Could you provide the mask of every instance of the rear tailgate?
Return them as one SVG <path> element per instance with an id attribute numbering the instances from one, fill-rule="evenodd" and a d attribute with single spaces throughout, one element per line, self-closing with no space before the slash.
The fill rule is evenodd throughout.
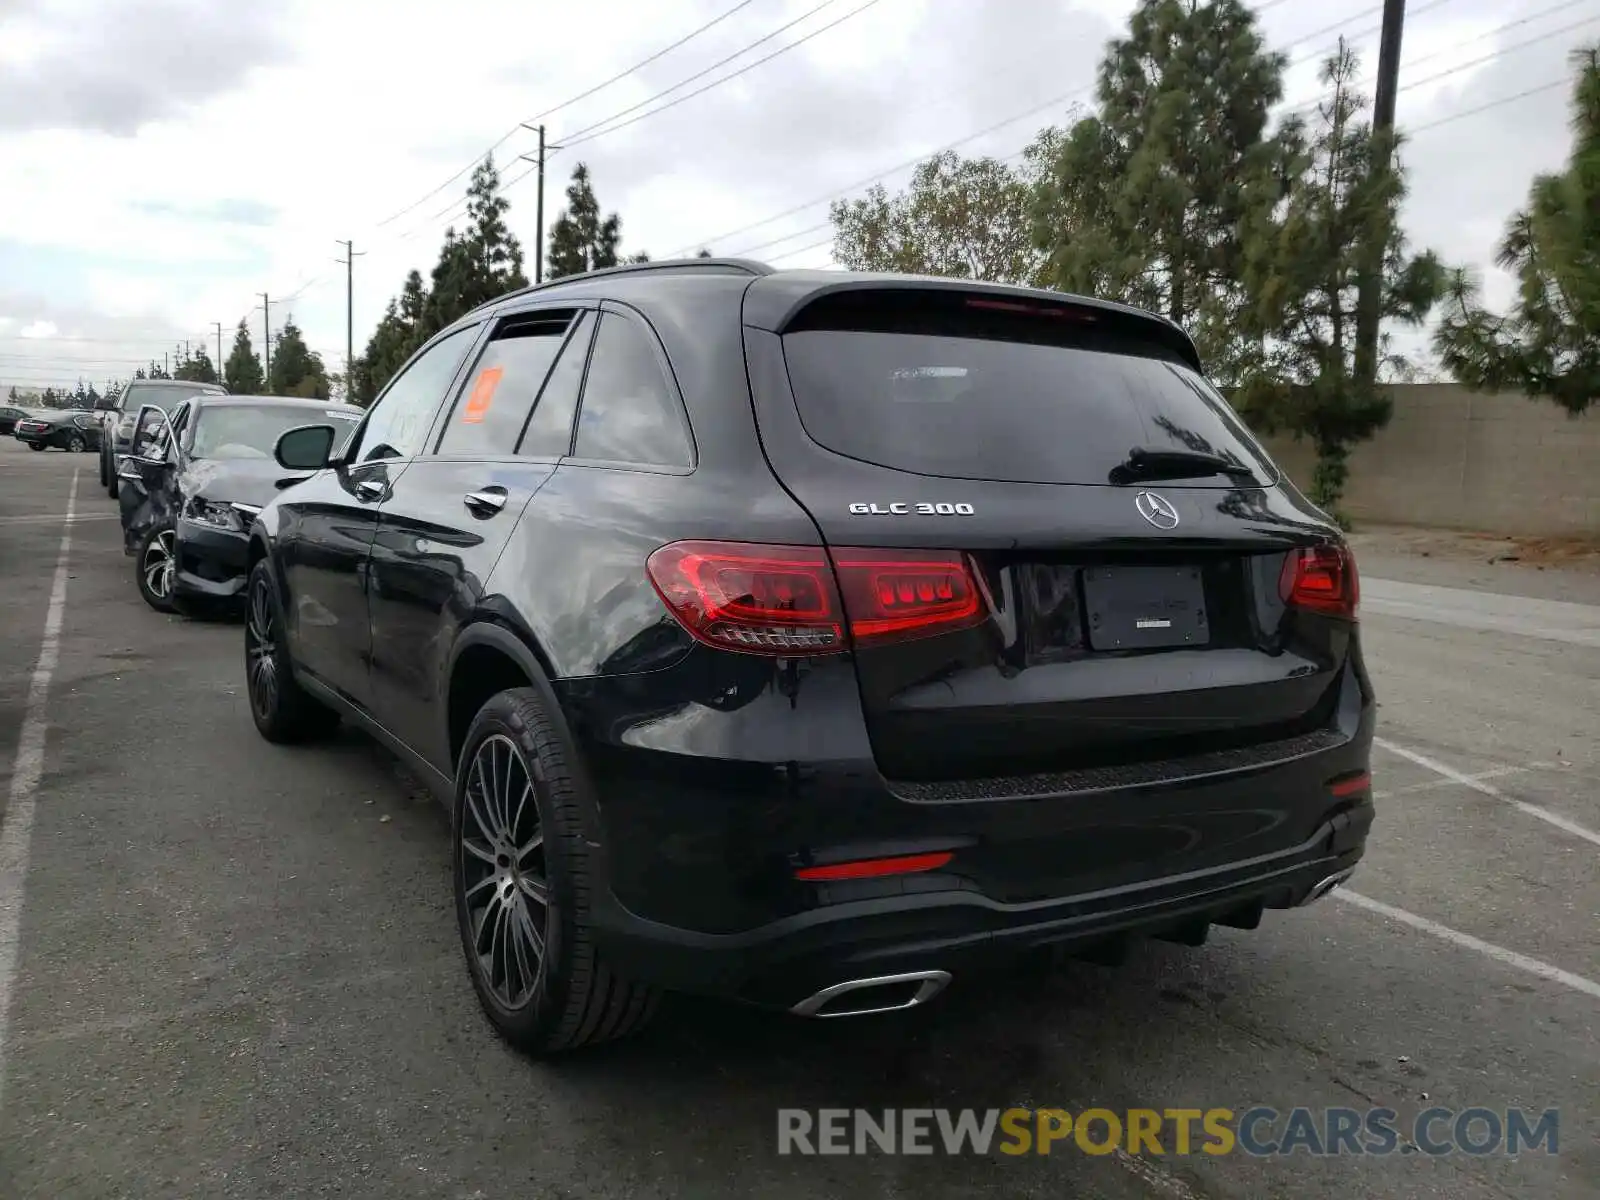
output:
<path id="1" fill-rule="evenodd" d="M 863 620 L 861 597 L 900 586 L 915 608 L 916 577 L 879 571 L 884 560 L 854 547 L 956 552 L 968 563 L 989 618 L 979 624 L 930 618 L 915 636 L 856 646 L 858 674 L 877 766 L 908 795 L 932 799 L 1004 792 L 1006 782 L 1053 772 L 1136 782 L 1152 763 L 1315 743 L 1332 722 L 1352 633 L 1349 621 L 1286 606 L 1281 582 L 1302 549 L 1337 542 L 1337 530 L 1290 487 L 1194 366 L 1186 338 L 1151 318 L 1107 308 L 1001 301 L 985 292 L 901 288 L 826 293 L 780 323 L 747 317 L 747 344 L 759 429 L 775 473 L 813 518 L 838 562 L 858 561 L 876 583 L 843 589 L 851 622 Z M 1111 483 L 1112 472 L 1134 446 L 1219 454 L 1253 473 Z"/>

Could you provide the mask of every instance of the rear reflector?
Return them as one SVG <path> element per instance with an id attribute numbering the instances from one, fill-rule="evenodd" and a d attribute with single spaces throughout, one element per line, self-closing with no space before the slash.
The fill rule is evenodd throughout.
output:
<path id="1" fill-rule="evenodd" d="M 1370 776 L 1366 771 L 1337 780 L 1329 785 L 1329 792 L 1336 797 L 1345 797 L 1361 794 L 1370 790 L 1371 781 Z"/>
<path id="2" fill-rule="evenodd" d="M 726 542 L 679 542 L 657 549 L 647 561 L 647 574 L 670 611 L 689 633 L 709 645 L 751 653 L 792 656 L 842 652 L 850 647 L 911 639 L 979 625 L 987 615 L 969 566 L 958 552 L 781 546 Z"/>
<path id="3" fill-rule="evenodd" d="M 1300 548 L 1287 554 L 1280 578 L 1280 594 L 1288 606 L 1352 620 L 1356 619 L 1359 601 L 1359 581 L 1354 557 L 1346 545 L 1339 543 Z"/>
<path id="4" fill-rule="evenodd" d="M 953 852 L 936 852 L 923 854 L 871 859 L 797 869 L 794 873 L 796 879 L 810 881 L 832 881 L 869 878 L 924 872 L 937 869 L 949 863 L 953 857 Z"/>

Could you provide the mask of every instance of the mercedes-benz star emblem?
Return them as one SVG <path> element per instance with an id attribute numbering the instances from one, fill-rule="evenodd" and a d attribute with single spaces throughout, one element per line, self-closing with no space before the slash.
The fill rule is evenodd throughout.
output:
<path id="1" fill-rule="evenodd" d="M 1161 495 L 1147 491 L 1140 491 L 1136 497 L 1136 508 L 1143 518 L 1158 529 L 1169 530 L 1175 528 L 1179 523 L 1180 518 L 1177 510 L 1173 504 Z"/>

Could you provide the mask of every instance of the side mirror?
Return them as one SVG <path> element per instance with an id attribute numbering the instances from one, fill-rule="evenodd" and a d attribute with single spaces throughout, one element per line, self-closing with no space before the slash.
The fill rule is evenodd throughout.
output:
<path id="1" fill-rule="evenodd" d="M 328 465 L 338 431 L 332 425 L 308 425 L 291 429 L 281 434 L 275 445 L 274 458 L 283 469 L 301 471 L 318 471 Z"/>

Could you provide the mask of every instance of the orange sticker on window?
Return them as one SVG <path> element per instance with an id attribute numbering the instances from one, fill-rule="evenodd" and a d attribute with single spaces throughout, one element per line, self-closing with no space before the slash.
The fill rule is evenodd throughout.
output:
<path id="1" fill-rule="evenodd" d="M 484 369 L 478 376 L 461 415 L 461 423 L 482 423 L 489 410 L 493 396 L 503 375 L 503 368 L 498 366 Z"/>

